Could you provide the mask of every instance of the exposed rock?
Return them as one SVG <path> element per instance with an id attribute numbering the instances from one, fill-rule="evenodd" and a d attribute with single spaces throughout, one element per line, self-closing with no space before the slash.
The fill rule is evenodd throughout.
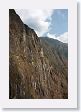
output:
<path id="1" fill-rule="evenodd" d="M 12 99 L 49 99 L 47 98 L 54 99 L 61 99 L 68 98 L 68 70 L 67 59 L 63 58 L 64 59 L 59 58 L 60 54 L 57 53 L 57 50 L 52 49 L 52 47 L 47 43 L 42 41 L 37 35 L 34 30 L 30 28 L 22 22 L 20 18 L 15 12 L 13 9 L 10 9 L 9 12 L 9 53 L 9 98 Z M 66 64 L 63 63 L 67 62 L 66 63 Z"/>

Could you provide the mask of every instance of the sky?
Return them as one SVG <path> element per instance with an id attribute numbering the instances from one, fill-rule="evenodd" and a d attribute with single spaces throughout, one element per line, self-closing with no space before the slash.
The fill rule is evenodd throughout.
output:
<path id="1" fill-rule="evenodd" d="M 47 37 L 51 38 L 56 39 L 64 43 L 68 43 L 68 9 L 41 9 L 43 10 L 39 9 L 33 9 L 35 10 L 27 9 L 16 9 L 16 13 L 19 15 L 23 22 L 29 26 L 30 28 L 34 29 L 38 36 L 41 37 Z"/>

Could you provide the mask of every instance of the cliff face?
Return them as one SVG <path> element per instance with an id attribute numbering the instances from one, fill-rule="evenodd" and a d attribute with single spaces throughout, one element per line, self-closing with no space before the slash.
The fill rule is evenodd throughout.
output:
<path id="1" fill-rule="evenodd" d="M 9 98 L 12 99 L 42 99 L 53 98 L 57 99 L 64 98 L 68 98 L 68 78 L 67 67 L 67 63 L 65 66 L 63 63 L 64 59 L 63 62 L 59 57 L 59 55 L 56 50 L 55 52 L 57 53 L 53 53 L 52 49 L 49 44 L 47 44 L 44 42 L 39 38 L 38 37 L 34 30 L 30 28 L 22 22 L 20 18 L 15 12 L 13 9 L 10 9 L 9 12 Z M 52 56 L 52 60 L 50 60 L 51 58 Z M 47 49 L 46 47 L 48 47 L 48 49 Z M 48 50 L 48 52 L 46 51 Z M 53 63 L 52 61 L 53 59 Z"/>

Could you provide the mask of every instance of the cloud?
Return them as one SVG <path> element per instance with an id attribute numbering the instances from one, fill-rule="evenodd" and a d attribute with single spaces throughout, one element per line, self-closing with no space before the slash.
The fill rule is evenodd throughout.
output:
<path id="1" fill-rule="evenodd" d="M 64 43 L 68 43 L 68 32 L 65 32 L 65 33 L 59 36 L 57 36 L 54 34 L 47 33 L 49 34 L 46 35 L 50 38 L 52 38 L 60 41 Z"/>
<path id="2" fill-rule="evenodd" d="M 48 10 L 37 10 L 39 9 L 35 10 L 37 9 L 33 10 L 27 9 L 26 11 L 25 9 L 23 10 L 24 9 L 18 10 L 16 8 L 16 12 L 19 16 L 20 15 L 21 18 L 23 22 L 29 26 L 30 27 L 34 29 L 38 35 L 39 36 L 43 36 L 44 33 L 48 32 L 50 24 L 51 24 L 51 17 L 53 12 L 54 11 L 50 9 Z"/>

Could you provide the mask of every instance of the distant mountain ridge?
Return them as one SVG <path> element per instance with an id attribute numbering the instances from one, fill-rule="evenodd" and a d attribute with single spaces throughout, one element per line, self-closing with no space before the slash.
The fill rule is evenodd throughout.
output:
<path id="1" fill-rule="evenodd" d="M 46 43 L 53 49 L 55 49 L 58 53 L 59 56 L 60 54 L 61 58 L 64 58 L 67 62 L 68 60 L 68 44 L 66 43 L 61 42 L 55 39 L 54 39 L 47 37 L 40 37 L 41 40 Z"/>
<path id="2" fill-rule="evenodd" d="M 10 9 L 9 12 L 9 98 L 12 99 L 67 99 L 68 97 L 68 46 L 62 43 L 57 42 L 54 40 L 51 41 L 51 39 L 45 38 L 39 38 L 33 29 L 29 28 L 28 26 L 24 24 L 20 18 L 13 9 Z"/>

